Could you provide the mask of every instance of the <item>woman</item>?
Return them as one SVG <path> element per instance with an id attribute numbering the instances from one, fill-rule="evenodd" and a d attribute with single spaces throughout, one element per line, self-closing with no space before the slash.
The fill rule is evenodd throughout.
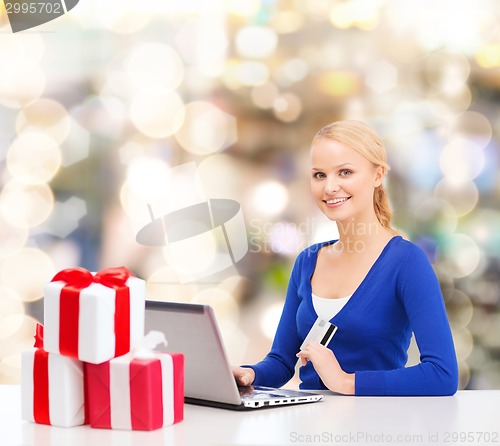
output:
<path id="1" fill-rule="evenodd" d="M 327 389 L 344 394 L 367 395 L 453 395 L 458 387 L 458 371 L 453 341 L 438 281 L 425 253 L 417 246 L 399 236 L 391 227 L 391 213 L 388 199 L 382 183 L 389 168 L 385 149 L 379 136 L 368 125 L 355 121 L 339 121 L 324 127 L 313 139 L 311 150 L 311 191 L 317 205 L 326 216 L 337 223 L 340 239 L 312 245 L 298 255 L 291 275 L 283 311 L 271 350 L 262 361 L 252 366 L 234 367 L 233 371 L 238 384 L 280 387 L 292 378 L 298 356 L 302 365 L 299 372 L 302 389 Z M 299 349 L 318 316 L 339 328 L 326 347 L 314 341 Z M 405 368 L 412 331 L 420 351 L 420 364 Z"/>

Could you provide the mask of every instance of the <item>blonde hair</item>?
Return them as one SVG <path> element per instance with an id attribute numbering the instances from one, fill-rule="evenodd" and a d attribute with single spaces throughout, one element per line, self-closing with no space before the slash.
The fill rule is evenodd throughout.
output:
<path id="1" fill-rule="evenodd" d="M 324 127 L 314 136 L 313 141 L 324 138 L 333 140 L 342 143 L 355 150 L 363 156 L 376 167 L 381 166 L 384 170 L 384 174 L 391 169 L 387 162 L 387 154 L 383 143 L 379 135 L 369 126 L 363 122 L 351 120 L 344 120 L 331 123 Z M 391 226 L 392 212 L 388 196 L 382 183 L 375 189 L 373 199 L 374 209 L 378 220 L 383 227 L 391 231 L 396 232 Z"/>

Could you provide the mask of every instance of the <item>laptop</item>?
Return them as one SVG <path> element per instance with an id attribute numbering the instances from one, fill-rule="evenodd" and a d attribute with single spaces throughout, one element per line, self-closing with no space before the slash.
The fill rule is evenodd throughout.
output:
<path id="1" fill-rule="evenodd" d="M 171 302 L 146 301 L 145 326 L 146 333 L 153 329 L 164 333 L 168 343 L 167 347 L 159 346 L 157 351 L 183 352 L 185 359 L 185 403 L 217 407 L 236 410 L 255 409 L 274 406 L 314 402 L 322 400 L 322 395 L 304 391 L 271 388 L 258 386 L 238 387 L 231 369 L 212 307 L 207 305 Z"/>

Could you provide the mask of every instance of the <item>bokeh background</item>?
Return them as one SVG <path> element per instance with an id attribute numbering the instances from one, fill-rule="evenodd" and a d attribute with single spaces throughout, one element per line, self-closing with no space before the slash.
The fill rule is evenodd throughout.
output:
<path id="1" fill-rule="evenodd" d="M 500 389 L 500 184 L 498 180 L 500 119 L 500 5 L 495 0 L 209 0 L 82 0 L 73 10 L 56 21 L 13 35 L 2 3 L 0 11 L 0 383 L 17 383 L 20 379 L 20 352 L 32 346 L 35 321 L 41 317 L 43 286 L 60 269 L 79 265 L 93 271 L 123 264 L 148 282 L 148 299 L 205 302 L 214 305 L 232 363 L 258 361 L 270 347 L 295 255 L 312 242 L 336 238 L 336 227 L 315 210 L 309 195 L 308 146 L 316 130 L 331 121 L 348 118 L 364 120 L 375 127 L 386 143 L 392 169 L 386 182 L 395 212 L 394 226 L 426 250 L 441 283 L 460 364 L 461 389 Z M 182 281 L 177 266 L 165 247 L 140 245 L 135 238 L 147 218 L 161 216 L 146 204 L 189 194 L 193 187 L 201 197 L 232 199 L 242 206 L 249 252 L 231 267 L 198 281 Z M 202 268 L 217 247 L 192 244 L 184 262 Z M 168 180 L 172 167 L 194 166 L 197 174 L 173 186 Z M 418 360 L 418 353 L 412 345 L 409 362 Z"/>

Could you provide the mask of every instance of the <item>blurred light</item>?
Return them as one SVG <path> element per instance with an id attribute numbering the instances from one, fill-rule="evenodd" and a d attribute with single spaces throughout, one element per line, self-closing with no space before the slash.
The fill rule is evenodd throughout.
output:
<path id="1" fill-rule="evenodd" d="M 365 118 L 367 111 L 367 106 L 365 101 L 361 98 L 350 98 L 346 101 L 344 115 L 346 119 L 351 119 L 361 121 Z"/>
<path id="2" fill-rule="evenodd" d="M 263 314 L 260 319 L 261 321 L 260 325 L 263 333 L 267 338 L 272 340 L 275 336 L 276 332 L 283 309 L 283 303 L 276 303 L 269 306 L 265 309 Z"/>
<path id="3" fill-rule="evenodd" d="M 2 334 L 4 335 L 11 334 L 4 342 L 0 342 L 0 357 L 2 360 L 0 363 L 0 374 L 3 378 L 6 372 L 19 380 L 20 374 L 19 366 L 20 354 L 24 351 L 33 347 L 34 341 L 35 328 L 38 321 L 32 317 L 27 315 L 13 315 L 13 319 L 8 322 L 9 325 Z M 6 362 L 8 362 L 11 368 L 6 370 Z M 0 332 L 2 332 L 1 327 Z"/>
<path id="4" fill-rule="evenodd" d="M 69 138 L 74 142 L 77 137 L 81 137 L 82 141 L 78 144 L 79 148 L 69 148 L 72 153 L 78 153 L 88 149 L 87 135 L 83 132 L 87 130 L 98 135 L 108 139 L 117 139 L 121 136 L 127 116 L 127 111 L 123 101 L 113 96 L 107 95 L 105 86 L 102 90 L 100 96 L 91 95 L 87 97 L 83 103 L 71 109 L 71 114 L 77 122 L 76 124 L 73 120 Z M 128 83 L 124 82 L 118 86 L 122 93 L 130 91 Z M 84 129 L 79 128 L 73 129 L 75 124 L 82 125 Z"/>
<path id="5" fill-rule="evenodd" d="M 0 194 L 0 211 L 3 216 L 11 225 L 23 228 L 28 228 L 36 226 L 46 220 L 52 211 L 54 204 L 54 199 L 52 191 L 49 186 L 45 184 L 31 185 L 26 185 L 14 180 L 10 180 L 4 187 Z"/>
<path id="6" fill-rule="evenodd" d="M 5 258 L 0 268 L 0 278 L 3 286 L 10 289 L 23 301 L 27 302 L 39 299 L 43 296 L 43 289 L 45 284 L 50 282 L 55 273 L 55 268 L 53 263 L 49 256 L 41 250 L 34 248 L 23 248 L 10 256 Z M 29 280 L 26 279 L 29 275 Z"/>
<path id="7" fill-rule="evenodd" d="M 484 347 L 478 342 L 476 342 L 475 347 L 471 354 L 468 358 L 467 362 L 474 365 L 474 369 L 480 369 L 490 361 L 489 355 Z M 477 331 L 471 330 L 474 337 L 477 338 Z"/>
<path id="8" fill-rule="evenodd" d="M 9 32 L 3 33 L 0 39 L 0 73 L 0 104 L 10 108 L 21 108 L 40 97 L 45 87 L 45 77 L 42 70 L 38 67 L 38 63 L 42 60 L 44 49 L 44 42 L 40 35 L 36 33 L 19 33 L 13 34 Z"/>
<path id="9" fill-rule="evenodd" d="M 448 181 L 454 184 L 458 184 L 470 181 L 480 174 L 485 164 L 485 156 L 480 146 L 473 142 L 458 138 L 450 142 L 443 150 L 440 157 L 439 163 L 441 170 Z"/>
<path id="10" fill-rule="evenodd" d="M 186 63 L 194 66 L 201 73 L 205 76 L 212 77 L 218 77 L 222 75 L 226 61 L 228 45 L 228 38 L 226 33 L 224 17 L 219 17 L 212 14 L 204 16 L 200 16 L 189 21 L 181 27 L 175 37 L 175 42 L 181 56 Z"/>
<path id="11" fill-rule="evenodd" d="M 456 353 L 457 358 L 458 362 L 462 362 L 466 360 L 469 356 L 473 350 L 474 346 L 474 341 L 473 337 L 471 333 L 467 328 L 463 327 L 458 327 L 454 328 L 452 324 L 452 330 Z"/>
<path id="12" fill-rule="evenodd" d="M 150 12 L 155 13 L 173 15 L 185 15 L 189 16 L 207 14 L 222 14 L 225 10 L 226 0 L 212 0 L 209 2 L 201 2 L 198 0 L 185 0 L 181 2 L 177 1 L 153 0 L 138 0 L 136 4 L 135 8 L 140 9 L 144 9 Z"/>
<path id="13" fill-rule="evenodd" d="M 328 72 L 324 72 L 318 76 L 318 86 L 321 91 L 330 95 L 342 97 L 343 96 L 349 96 L 357 94 L 360 89 L 360 79 L 356 73 L 348 71 L 332 71 Z"/>
<path id="14" fill-rule="evenodd" d="M 273 28 L 277 33 L 282 34 L 288 34 L 293 33 L 299 31 L 303 27 L 304 23 L 304 16 L 299 11 L 292 9 L 284 11 L 278 11 L 271 20 L 271 24 Z"/>
<path id="15" fill-rule="evenodd" d="M 156 218 L 158 215 L 151 216 L 147 204 L 144 199 L 135 194 L 130 187 L 130 183 L 126 180 L 122 185 L 120 192 L 120 203 L 122 208 L 131 220 L 134 233 L 136 233 L 145 226 L 144 225 Z"/>
<path id="16" fill-rule="evenodd" d="M 93 17 L 97 19 L 105 28 L 118 33 L 134 33 L 139 31 L 145 27 L 149 21 L 149 16 L 147 12 L 147 8 L 144 8 L 144 0 L 120 0 L 120 8 L 116 8 L 112 3 L 102 2 L 97 3 L 95 7 L 97 11 L 94 11 Z"/>
<path id="17" fill-rule="evenodd" d="M 274 115 L 280 120 L 284 122 L 292 122 L 296 120 L 300 115 L 302 111 L 302 103 L 299 97 L 291 93 L 285 93 L 279 97 L 274 101 L 273 106 Z"/>
<path id="18" fill-rule="evenodd" d="M 71 268 L 77 265 L 81 264 L 84 254 L 82 253 L 82 249 L 77 237 L 72 238 L 67 238 L 63 240 L 59 240 L 52 244 L 51 245 L 47 252 L 50 256 L 55 267 L 59 271 L 66 268 Z M 129 238 L 130 230 L 129 226 L 127 232 L 123 231 L 123 223 L 114 225 L 112 230 L 116 235 L 118 242 L 124 250 L 127 249 L 124 245 L 123 240 L 125 237 Z M 56 229 L 60 229 L 62 234 L 61 238 L 65 237 L 65 233 L 70 233 L 71 228 L 67 228 L 60 224 Z M 78 221 L 78 217 L 73 218 L 69 218 L 70 224 L 74 221 Z M 104 236 L 106 245 L 109 246 L 108 241 L 108 237 Z M 106 260 L 102 260 L 104 264 L 107 264 Z M 102 250 L 107 251 L 107 247 Z M 57 233 L 53 235 L 59 236 Z M 56 225 L 60 223 L 57 221 Z M 54 229 L 52 232 L 55 233 Z"/>
<path id="19" fill-rule="evenodd" d="M 24 307 L 22 302 L 16 294 L 11 290 L 0 285 L 0 327 L 2 327 L 2 319 L 7 316 L 11 314 L 24 314 Z"/>
<path id="20" fill-rule="evenodd" d="M 119 148 L 119 157 L 122 164 L 127 165 L 131 164 L 136 158 L 140 158 L 144 152 L 144 146 L 138 142 L 128 140 L 124 145 Z"/>
<path id="21" fill-rule="evenodd" d="M 470 235 L 478 244 L 482 248 L 480 249 L 495 258 L 500 258 L 500 232 L 498 228 L 500 228 L 500 211 L 496 209 L 480 208 L 468 216 L 467 220 L 462 223 L 462 231 Z"/>
<path id="22" fill-rule="evenodd" d="M 133 123 L 143 134 L 152 138 L 165 138 L 175 133 L 182 126 L 184 119 L 184 104 L 182 99 L 179 94 L 174 91 L 159 88 L 141 91 L 134 96 L 130 108 L 130 116 Z"/>
<path id="23" fill-rule="evenodd" d="M 52 179 L 59 169 L 61 164 L 61 152 L 56 142 L 50 137 L 40 131 L 28 131 L 30 132 L 20 134 L 10 147 L 7 156 L 7 167 L 12 176 L 18 181 L 24 184 L 31 185 L 39 184 L 48 182 Z"/>
<path id="24" fill-rule="evenodd" d="M 450 137 L 459 138 L 474 142 L 476 144 L 481 148 L 485 148 L 491 140 L 493 133 L 491 124 L 486 116 L 478 112 L 471 111 L 467 111 L 455 117 L 448 130 Z"/>
<path id="25" fill-rule="evenodd" d="M 490 0 L 482 0 L 457 2 L 453 0 L 442 0 L 437 3 L 432 0 L 424 0 L 416 4 L 411 0 L 391 0 L 386 9 L 390 14 L 391 26 L 400 32 L 405 32 L 414 37 L 424 51 L 432 51 L 443 47 L 472 54 L 485 42 L 493 37 L 497 26 L 496 15 L 492 13 L 492 4 Z M 450 8 L 454 10 L 450 16 Z"/>
<path id="26" fill-rule="evenodd" d="M 181 84 L 184 74 L 184 65 L 177 52 L 167 45 L 158 43 L 145 43 L 136 46 L 131 52 L 125 64 L 126 71 L 133 86 L 137 91 L 147 88 L 162 88 L 168 90 L 174 90 Z"/>
<path id="27" fill-rule="evenodd" d="M 472 100 L 472 93 L 468 85 L 463 85 L 463 87 L 456 91 L 452 93 L 444 92 L 442 94 L 438 94 L 438 97 L 442 95 L 441 100 L 444 100 L 449 106 L 451 110 L 454 110 L 454 116 L 456 116 L 467 110 L 471 106 Z"/>
<path id="28" fill-rule="evenodd" d="M 424 69 L 424 73 L 428 82 L 439 92 L 451 95 L 461 91 L 466 83 L 471 70 L 469 62 L 465 56 L 461 54 L 444 51 L 439 51 L 429 55 L 425 62 Z"/>
<path id="29" fill-rule="evenodd" d="M 448 102 L 444 96 L 439 95 L 425 101 L 427 108 L 433 120 L 434 120 L 442 125 L 447 126 L 456 118 L 457 114 L 461 113 L 464 109 L 461 107 L 456 108 L 452 101 Z M 469 105 L 465 106 L 465 110 L 470 104 L 470 100 L 469 99 Z"/>
<path id="30" fill-rule="evenodd" d="M 478 305 L 475 311 L 483 305 L 487 308 L 497 306 L 500 301 L 500 285 L 497 281 L 487 280 L 480 278 L 473 282 L 474 289 L 471 291 L 471 295 L 474 299 L 474 303 L 475 301 Z"/>
<path id="31" fill-rule="evenodd" d="M 486 68 L 495 68 L 500 67 L 500 43 L 492 43 L 483 46 L 477 52 L 475 57 L 477 62 L 481 67 Z"/>
<path id="32" fill-rule="evenodd" d="M 370 1 L 358 0 L 356 1 L 334 3 L 331 7 L 329 17 L 331 23 L 334 26 L 341 29 L 345 29 L 356 26 L 357 27 L 364 30 L 370 30 L 376 27 L 379 21 L 379 11 L 382 1 Z"/>
<path id="33" fill-rule="evenodd" d="M 247 61 L 239 64 L 235 67 L 236 71 L 235 73 L 240 84 L 248 86 L 258 86 L 268 82 L 269 78 L 269 69 L 267 65 L 263 63 L 259 62 L 253 62 Z"/>
<path id="34" fill-rule="evenodd" d="M 232 198 L 238 201 L 241 197 L 241 193 L 245 190 L 245 178 L 250 175 L 251 169 L 246 163 L 238 163 L 234 157 L 222 153 L 218 153 L 207 157 L 200 162 L 198 166 L 198 171 L 207 197 L 217 197 Z"/>
<path id="35" fill-rule="evenodd" d="M 147 294 L 148 300 L 163 301 L 188 302 L 197 294 L 199 286 L 194 283 L 181 284 L 179 276 L 175 270 L 169 266 L 162 266 L 151 273 L 147 279 Z"/>
<path id="36" fill-rule="evenodd" d="M 18 332 L 22 325 L 25 318 L 24 314 L 17 313 L 13 313 L 15 314 L 10 314 L 0 319 L 0 340 L 12 338 L 15 333 Z"/>
<path id="37" fill-rule="evenodd" d="M 110 65 L 110 67 L 107 72 L 101 88 L 99 92 L 99 97 L 113 97 L 124 101 L 129 99 L 135 92 L 131 88 L 130 78 L 127 73 L 123 70 Z M 92 97 L 84 102 L 84 106 L 88 101 L 93 101 L 94 97 Z M 73 109 L 78 110 L 83 107 L 78 106 Z"/>
<path id="38" fill-rule="evenodd" d="M 458 222 L 455 210 L 448 202 L 441 199 L 431 198 L 422 202 L 416 206 L 413 212 L 413 229 L 419 234 L 437 239 L 444 237 L 454 232 L 457 226 Z"/>
<path id="39" fill-rule="evenodd" d="M 383 60 L 372 63 L 368 66 L 366 71 L 365 84 L 377 93 L 384 93 L 392 89 L 396 86 L 398 75 L 398 69 L 393 65 Z"/>
<path id="40" fill-rule="evenodd" d="M 163 250 L 164 257 L 167 262 L 174 270 L 178 272 L 181 277 L 197 277 L 205 271 L 210 269 L 217 260 L 217 241 L 214 233 L 204 233 L 188 238 L 183 239 L 181 243 L 174 243 L 168 244 Z M 184 281 L 189 282 L 189 280 Z"/>
<path id="41" fill-rule="evenodd" d="M 17 73 L 21 71 L 28 71 L 36 66 L 42 60 L 44 51 L 44 41 L 39 33 L 29 33 L 13 34 L 9 32 L 2 35 L 0 41 L 0 66 L 2 66 L 2 73 L 10 72 L 11 73 Z"/>
<path id="42" fill-rule="evenodd" d="M 491 348 L 496 349 L 500 348 L 500 313 L 490 313 L 485 316 L 482 320 L 482 324 L 485 330 L 481 333 L 480 337 L 483 345 Z"/>
<path id="43" fill-rule="evenodd" d="M 261 26 L 249 26 L 241 29 L 237 34 L 235 38 L 236 49 L 241 57 L 256 58 L 263 58 L 272 56 L 276 48 L 278 42 L 278 38 L 274 30 L 270 28 Z"/>
<path id="44" fill-rule="evenodd" d="M 185 110 L 185 119 L 183 124 L 174 136 L 181 146 L 187 151 L 194 154 L 205 155 L 220 151 L 233 144 L 237 139 L 235 118 L 221 110 L 209 102 L 195 101 L 186 105 Z"/>
<path id="45" fill-rule="evenodd" d="M 475 208 L 478 203 L 479 197 L 478 189 L 473 181 L 455 182 L 444 177 L 436 186 L 434 190 L 434 196 L 451 204 L 455 210 L 458 217 L 461 217 L 471 212 Z"/>
<path id="46" fill-rule="evenodd" d="M 154 200 L 159 196 L 163 195 L 167 189 L 169 182 L 169 166 L 163 161 L 159 159 L 142 157 L 134 160 L 130 163 L 127 172 L 127 180 L 131 193 L 146 201 Z"/>
<path id="47" fill-rule="evenodd" d="M 253 207 L 259 212 L 269 216 L 278 215 L 285 209 L 288 204 L 289 198 L 288 190 L 282 183 L 275 181 L 268 181 L 258 184 L 251 192 L 251 198 Z"/>
<path id="48" fill-rule="evenodd" d="M 48 227 L 47 232 L 61 238 L 65 238 L 79 227 L 79 222 L 87 213 L 87 207 L 85 201 L 75 196 L 73 196 L 62 202 L 56 202 L 53 210 L 47 222 Z"/>
<path id="49" fill-rule="evenodd" d="M 404 172 L 407 179 L 411 185 L 415 185 L 420 189 L 431 190 L 442 177 L 442 174 L 439 168 L 439 151 L 443 144 L 443 140 L 434 132 L 421 128 L 421 123 L 424 118 L 421 114 L 423 112 L 417 108 L 401 106 L 395 109 L 395 114 L 391 122 L 392 127 L 389 131 L 389 135 L 393 141 L 391 146 L 398 150 L 391 159 L 390 162 L 395 171 Z"/>
<path id="50" fill-rule="evenodd" d="M 436 148 L 441 146 L 440 142 L 436 137 L 435 132 L 425 131 L 422 122 L 426 113 L 424 104 L 404 101 L 398 102 L 390 112 L 390 124 L 385 132 L 388 138 L 388 142 L 393 141 L 393 150 L 398 151 L 391 161 L 393 167 L 400 166 L 400 169 L 411 174 L 414 169 L 414 163 L 419 161 L 422 158 L 436 160 Z M 419 157 L 413 155 L 418 149 Z M 440 177 L 439 169 L 435 169 Z"/>
<path id="51" fill-rule="evenodd" d="M 154 174 L 151 179 L 146 181 L 146 187 L 141 186 L 141 178 L 148 174 L 149 161 L 142 162 L 140 157 L 130 163 L 130 170 L 133 174 L 133 183 L 128 179 L 124 182 L 120 192 L 120 199 L 123 208 L 130 218 L 136 233 L 153 220 L 180 209 L 206 201 L 206 197 L 194 162 L 181 164 L 170 168 L 163 175 L 163 168 L 157 165 L 153 168 Z M 137 163 L 137 167 L 131 167 Z"/>
<path id="52" fill-rule="evenodd" d="M 303 12 L 308 15 L 314 20 L 323 21 L 328 14 L 330 10 L 331 0 L 310 0 L 306 2 L 298 0 L 300 1 L 294 1 L 294 8 L 298 10 Z"/>
<path id="53" fill-rule="evenodd" d="M 280 222 L 273 225 L 271 231 L 268 235 L 272 251 L 281 254 L 294 254 L 301 251 L 305 247 L 303 238 L 296 225 L 288 222 Z"/>
<path id="54" fill-rule="evenodd" d="M 242 85 L 238 71 L 241 63 L 239 59 L 232 59 L 228 58 L 225 62 L 225 66 L 222 75 L 222 80 L 225 86 L 226 87 L 231 90 L 237 90 L 242 87 Z M 260 83 L 263 84 L 264 82 Z"/>
<path id="55" fill-rule="evenodd" d="M 70 131 L 71 121 L 68 113 L 64 106 L 58 102 L 50 99 L 42 98 L 31 103 L 22 109 L 17 116 L 16 129 L 19 134 L 28 129 L 42 130 L 45 134 L 53 139 L 58 143 L 62 143 L 67 137 Z"/>
<path id="56" fill-rule="evenodd" d="M 279 95 L 279 89 L 275 84 L 271 82 L 266 83 L 252 88 L 251 95 L 252 100 L 255 105 L 260 108 L 264 109 L 268 109 L 272 108 L 275 101 Z"/>
<path id="57" fill-rule="evenodd" d="M 475 368 L 475 374 L 474 379 L 477 389 L 500 389 L 500 377 L 497 370 L 500 370 L 500 360 L 492 359 L 480 369 Z M 494 348 L 498 348 L 498 344 L 497 346 Z"/>
<path id="58" fill-rule="evenodd" d="M 455 233 L 450 235 L 439 242 L 437 253 L 437 257 L 438 261 L 442 262 L 448 270 L 451 276 L 455 278 L 462 278 L 471 274 L 479 265 L 481 258 L 481 252 L 476 242 L 469 235 Z"/>
<path id="59" fill-rule="evenodd" d="M 237 322 L 239 314 L 239 307 L 232 294 L 226 290 L 218 286 L 204 289 L 199 291 L 191 300 L 192 303 L 203 304 L 212 306 L 216 315 L 217 320 Z"/>
<path id="60" fill-rule="evenodd" d="M 261 0 L 229 0 L 226 1 L 228 13 L 238 16 L 243 17 L 251 17 L 258 13 L 261 7 Z"/>
<path id="61" fill-rule="evenodd" d="M 467 362 L 463 361 L 459 362 L 458 366 L 459 376 L 459 387 L 458 385 L 459 390 L 467 389 L 466 388 L 467 386 L 470 381 L 471 375 L 471 371 L 469 366 Z M 467 358 L 470 358 L 470 354 L 469 357 Z"/>
<path id="62" fill-rule="evenodd" d="M 469 296 L 462 291 L 455 289 L 444 289 L 443 294 L 446 305 L 447 313 L 451 324 L 458 324 L 465 327 L 471 322 L 474 312 L 473 304 Z"/>
<path id="63" fill-rule="evenodd" d="M 23 227 L 15 226 L 10 223 L 0 214 L 0 259 L 11 254 L 24 246 L 27 240 L 28 236 L 28 232 L 27 228 Z"/>
<path id="64" fill-rule="evenodd" d="M 61 145 L 61 162 L 64 167 L 67 167 L 76 163 L 88 157 L 90 149 L 90 133 L 78 123 L 72 119 L 70 130 L 68 137 Z M 107 127 L 109 131 L 113 127 Z"/>
<path id="65" fill-rule="evenodd" d="M 39 98 L 42 94 L 45 88 L 45 77 L 43 71 L 38 67 L 34 67 L 28 71 L 13 73 L 9 71 L 0 70 L 0 104 L 10 108 L 20 108 Z M 12 65 L 12 62 L 7 63 Z"/>
<path id="66" fill-rule="evenodd" d="M 302 59 L 298 58 L 294 58 L 289 60 L 282 65 L 279 70 L 276 77 L 278 83 L 282 86 L 288 86 L 296 82 L 303 80 L 307 75 L 309 71 L 309 67 L 306 61 Z"/>

